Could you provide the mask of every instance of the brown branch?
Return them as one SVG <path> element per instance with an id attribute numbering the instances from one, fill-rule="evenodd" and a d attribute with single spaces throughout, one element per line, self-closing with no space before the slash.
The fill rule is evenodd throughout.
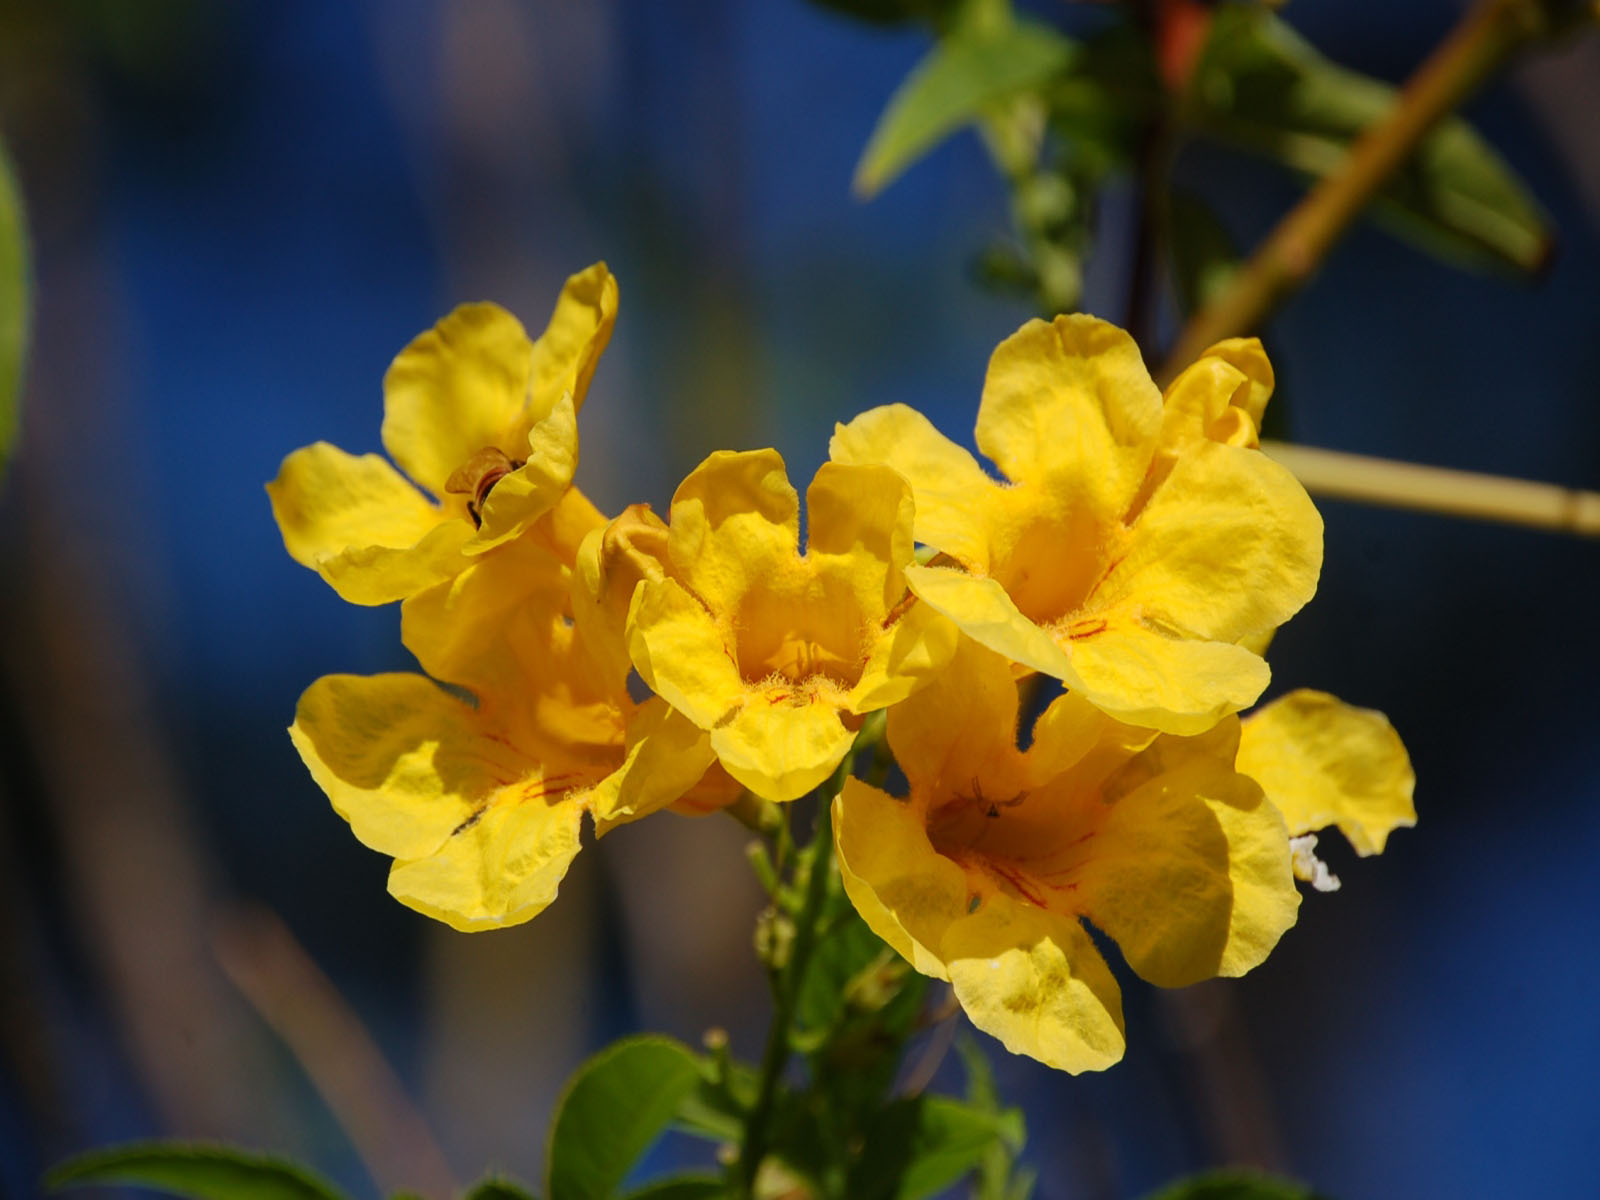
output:
<path id="1" fill-rule="evenodd" d="M 1290 470 L 1312 494 L 1330 498 L 1525 526 L 1589 537 L 1600 537 L 1600 493 L 1502 477 L 1394 461 L 1268 441 L 1261 444 L 1267 454 Z"/>
<path id="2" fill-rule="evenodd" d="M 360 1018 L 275 913 L 259 906 L 234 911 L 218 921 L 213 941 L 216 958 L 226 975 L 291 1051 L 344 1130 L 375 1182 L 388 1194 L 398 1191 L 443 1200 L 457 1191 L 451 1172 L 427 1125 Z"/>
<path id="3" fill-rule="evenodd" d="M 1341 169 L 1322 181 L 1277 225 L 1221 295 L 1191 318 L 1156 377 L 1164 385 L 1214 342 L 1254 331 L 1291 294 L 1306 284 L 1330 250 L 1381 187 L 1410 157 L 1420 141 L 1526 42 L 1551 30 L 1551 19 L 1542 0 L 1477 0 L 1461 21 L 1410 78 L 1391 112 L 1366 131 L 1353 145 Z"/>

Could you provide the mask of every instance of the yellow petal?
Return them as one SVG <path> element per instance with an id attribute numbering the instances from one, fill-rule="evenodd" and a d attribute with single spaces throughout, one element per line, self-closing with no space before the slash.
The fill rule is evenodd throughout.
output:
<path id="1" fill-rule="evenodd" d="M 932 607 L 913 600 L 902 616 L 872 641 L 868 659 L 848 697 L 850 712 L 864 714 L 898 703 L 939 677 L 955 652 L 961 639 L 959 630 L 951 621 Z"/>
<path id="2" fill-rule="evenodd" d="M 1190 637 L 1233 643 L 1278 625 L 1298 611 L 1314 593 L 1322 562 L 1322 522 L 1303 487 L 1286 470 L 1259 452 L 1208 442 L 1183 454 L 1139 515 L 1122 558 L 1105 574 L 1087 608 L 1097 614 L 1135 604 L 1155 624 L 1171 627 Z"/>
<path id="3" fill-rule="evenodd" d="M 853 777 L 847 780 L 833 807 L 833 829 L 844 888 L 866 924 L 921 973 L 937 978 L 949 978 L 938 950 L 950 925 L 966 914 L 969 898 L 965 873 L 956 864 L 937 853 L 929 841 L 920 811 L 911 802 L 897 799 Z"/>
<path id="4" fill-rule="evenodd" d="M 1239 977 L 1262 962 L 1297 919 L 1300 896 L 1294 882 L 1292 855 L 1286 853 L 1288 834 L 1280 815 L 1270 802 L 1251 803 L 1241 788 L 1225 796 L 1208 794 L 1206 799 L 1220 823 L 1229 842 L 1230 874 L 1233 886 L 1233 908 L 1230 914 L 1228 938 L 1217 973 L 1225 977 Z"/>
<path id="5" fill-rule="evenodd" d="M 339 675 L 321 677 L 301 697 L 290 733 L 295 747 L 337 811 L 365 845 L 395 857 L 419 857 L 433 852 L 500 789 L 527 769 L 521 759 L 505 746 L 486 737 L 473 709 L 420 675 L 389 674 L 370 677 Z"/>
<path id="6" fill-rule="evenodd" d="M 1264 658 L 1278 630 L 1274 628 L 1241 638 L 1239 645 L 1251 652 Z"/>
<path id="7" fill-rule="evenodd" d="M 1194 639 L 1120 615 L 1095 622 L 1098 631 L 1071 642 L 1071 659 L 1082 695 L 1106 713 L 1124 722 L 1177 734 L 1195 734 L 1216 723 L 1219 718 L 1252 704 L 1271 680 L 1266 661 L 1242 647 L 1228 643 Z"/>
<path id="8" fill-rule="evenodd" d="M 1074 1073 L 1107 1068 L 1121 1059 L 1125 1046 L 1119 988 L 1106 964 L 1081 924 L 997 894 L 951 928 L 942 947 L 956 997 L 975 1025 L 999 1039 L 1010 1052 L 1028 1055 L 1052 1067 Z"/>
<path id="9" fill-rule="evenodd" d="M 915 793 L 941 796 L 970 793 L 974 779 L 989 781 L 1015 773 L 1020 757 L 1016 749 L 1018 691 L 1007 660 L 976 643 L 963 640 L 945 669 L 929 686 L 889 711 L 887 733 L 891 748 Z"/>
<path id="10" fill-rule="evenodd" d="M 849 590 L 855 611 L 866 620 L 880 622 L 901 599 L 905 590 L 903 568 L 913 561 L 912 527 L 914 508 L 910 485 L 897 473 L 885 466 L 852 466 L 831 462 L 822 464 L 808 489 L 806 498 L 808 529 L 806 556 L 818 577 L 837 577 Z"/>
<path id="11" fill-rule="evenodd" d="M 563 395 L 571 395 L 575 411 L 581 409 L 596 366 L 610 339 L 618 308 L 618 287 L 606 264 L 600 261 L 567 279 L 546 329 L 534 343 L 532 353 L 531 388 L 536 413 L 548 412 Z"/>
<path id="12" fill-rule="evenodd" d="M 404 349 L 384 375 L 385 411 L 381 439 L 391 458 L 418 483 L 442 498 L 449 475 L 484 447 L 497 447 L 515 460 L 523 458 L 524 446 L 511 442 L 515 430 L 528 422 L 526 407 L 534 350 L 519 320 L 495 304 L 479 303 L 460 306 Z"/>
<path id="13" fill-rule="evenodd" d="M 744 702 L 745 684 L 713 618 L 688 591 L 672 579 L 646 581 L 635 590 L 627 624 L 630 656 L 644 681 L 654 691 L 701 728 L 709 730 Z"/>
<path id="14" fill-rule="evenodd" d="M 1230 403 L 1248 415 L 1253 426 L 1259 430 L 1263 417 L 1265 408 L 1275 388 L 1275 374 L 1259 339 L 1252 337 L 1226 339 L 1215 344 L 1204 352 L 1202 360 L 1209 358 L 1220 359 L 1238 370 L 1245 378 L 1245 385 L 1232 396 Z"/>
<path id="15" fill-rule="evenodd" d="M 351 549 L 378 546 L 400 549 L 410 548 L 446 517 L 379 455 L 353 456 L 326 442 L 318 442 L 287 455 L 275 480 L 265 485 L 288 552 L 298 563 L 315 569 L 320 561 Z"/>
<path id="16" fill-rule="evenodd" d="M 731 719 L 711 729 L 711 745 L 726 772 L 755 794 L 774 802 L 786 802 L 801 797 L 827 780 L 854 742 L 854 733 L 845 727 L 837 709 L 820 696 L 793 691 L 781 684 L 775 687 L 752 693 Z"/>
<path id="17" fill-rule="evenodd" d="M 1038 788 L 1069 770 L 1088 787 L 1150 745 L 1159 734 L 1151 729 L 1125 724 L 1106 715 L 1078 691 L 1066 691 L 1052 702 L 1034 723 L 1031 743 L 1026 753 L 1027 788 Z"/>
<path id="18" fill-rule="evenodd" d="M 577 487 L 569 487 L 562 494 L 554 506 L 531 527 L 530 533 L 562 561 L 570 565 L 574 563 L 580 546 L 589 534 L 604 527 L 608 519 Z"/>
<path id="19" fill-rule="evenodd" d="M 1177 456 L 1207 439 L 1250 447 L 1259 443 L 1256 427 L 1244 411 L 1230 403 L 1236 395 L 1249 396 L 1253 383 L 1241 371 L 1219 357 L 1203 357 L 1188 367 L 1174 380 L 1165 393 L 1162 429 L 1160 439 L 1163 452 Z"/>
<path id="20" fill-rule="evenodd" d="M 1259 427 L 1276 382 L 1273 370 L 1258 338 L 1233 338 L 1215 344 L 1174 380 L 1165 393 L 1162 443 L 1166 453 L 1179 454 L 1187 446 L 1206 439 L 1252 449 L 1259 446 Z"/>
<path id="21" fill-rule="evenodd" d="M 664 579 L 668 528 L 645 504 L 632 505 L 610 523 L 587 532 L 577 550 L 572 589 L 574 617 L 604 674 L 624 681 L 630 669 L 627 636 L 627 618 L 635 590 L 645 578 Z"/>
<path id="22" fill-rule="evenodd" d="M 1074 684 L 1078 681 L 1072 663 L 1047 633 L 1023 615 L 997 581 L 972 575 L 955 568 L 912 565 L 905 570 L 908 584 L 921 600 L 950 619 L 972 639 L 1019 664 Z"/>
<path id="23" fill-rule="evenodd" d="M 1237 768 L 1257 781 L 1283 815 L 1290 835 L 1299 835 L 1336 824 L 1360 855 L 1381 853 L 1391 830 L 1416 824 L 1413 796 L 1415 777 L 1407 752 L 1387 719 L 1377 711 L 1354 708 L 1321 691 L 1296 690 L 1253 713 L 1243 723 Z"/>
<path id="24" fill-rule="evenodd" d="M 390 603 L 449 576 L 466 564 L 459 550 L 473 532 L 469 523 L 442 513 L 378 455 L 354 456 L 321 441 L 289 455 L 267 491 L 288 552 L 298 562 L 318 571 L 347 602 L 368 605 Z"/>
<path id="25" fill-rule="evenodd" d="M 671 806 L 671 811 L 682 816 L 697 818 L 707 816 L 720 811 L 735 803 L 747 794 L 746 789 L 726 772 L 719 763 L 713 762 L 698 782 Z"/>
<path id="26" fill-rule="evenodd" d="M 1167 737 L 1129 767 L 1142 782 L 1114 800 L 1080 854 L 1083 860 L 1066 874 L 1087 917 L 1115 941 L 1134 970 L 1149 982 L 1168 987 L 1184 986 L 1221 974 L 1237 975 L 1259 963 L 1293 921 L 1298 903 L 1282 821 L 1250 779 L 1235 773 L 1229 759 L 1207 751 L 1203 742 Z"/>
<path id="27" fill-rule="evenodd" d="M 669 554 L 684 583 L 715 613 L 732 612 L 755 583 L 771 575 L 775 565 L 798 558 L 799 500 L 776 450 L 713 453 L 681 483 L 671 504 Z"/>
<path id="28" fill-rule="evenodd" d="M 372 547 L 351 551 L 323 560 L 318 567 L 319 572 L 343 599 L 361 605 L 380 605 L 404 598 L 451 576 L 470 560 L 462 552 L 471 527 L 453 520 L 436 526 L 415 546 L 407 550 Z"/>
<path id="29" fill-rule="evenodd" d="M 578 435 L 572 395 L 564 393 L 547 416 L 533 427 L 525 464 L 497 481 L 482 505 L 480 530 L 469 547 L 469 553 L 482 553 L 521 535 L 532 523 L 552 510 L 568 491 L 578 460 Z"/>
<path id="30" fill-rule="evenodd" d="M 471 565 L 451 579 L 408 598 L 402 606 L 402 641 L 430 676 L 492 696 L 512 694 L 558 668 L 558 633 L 570 642 L 562 616 L 569 590 L 566 569 L 549 551 L 531 539 L 525 539 L 469 561 Z"/>
<path id="31" fill-rule="evenodd" d="M 431 855 L 395 862 L 389 877 L 389 892 L 409 907 L 466 932 L 505 927 L 528 921 L 550 904 L 580 846 L 582 808 L 574 798 L 552 797 L 517 802 L 507 801 L 491 805 L 476 822 L 458 832 Z"/>
<path id="32" fill-rule="evenodd" d="M 1012 482 L 1051 483 L 1054 490 L 1069 492 L 1095 514 L 1120 514 L 1142 481 L 1161 418 L 1161 395 L 1148 375 L 1134 341 L 1121 329 L 1086 315 L 1067 315 L 1050 322 L 1032 320 L 998 346 L 989 364 L 976 429 L 978 449 L 998 464 Z"/>
<path id="33" fill-rule="evenodd" d="M 624 763 L 596 786 L 589 800 L 599 836 L 616 825 L 642 817 L 674 803 L 697 784 L 715 758 L 707 734 L 655 696 L 637 710 L 627 729 L 628 749 Z"/>
<path id="34" fill-rule="evenodd" d="M 1002 490 L 998 483 L 988 477 L 970 453 L 941 434 L 923 414 L 903 404 L 878 407 L 861 414 L 848 424 L 836 425 L 829 451 L 834 462 L 858 464 L 885 464 L 909 481 L 915 493 L 915 539 L 948 554 L 973 570 L 988 570 L 988 541 L 975 514 Z"/>

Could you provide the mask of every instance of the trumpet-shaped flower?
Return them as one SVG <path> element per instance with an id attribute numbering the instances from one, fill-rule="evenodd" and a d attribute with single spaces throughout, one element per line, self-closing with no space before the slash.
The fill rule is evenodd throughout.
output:
<path id="1" fill-rule="evenodd" d="M 1015 1051 L 1072 1072 L 1105 1068 L 1122 1057 L 1124 1038 L 1118 987 L 1083 923 L 1088 921 L 1115 941 L 1137 974 L 1160 986 L 1184 986 L 1216 975 L 1237 976 L 1261 962 L 1295 918 L 1298 904 L 1284 822 L 1256 784 L 1233 768 L 1239 725 L 1230 717 L 1202 736 L 1180 737 L 1123 725 L 1069 691 L 1037 720 L 1027 751 L 1017 747 L 1018 696 L 1011 668 L 1002 657 L 966 641 L 942 677 L 888 713 L 888 740 L 907 776 L 911 794 L 902 800 L 851 778 L 833 807 L 835 840 L 846 891 L 869 926 L 923 973 L 949 981 L 971 1020 Z"/>
<path id="2" fill-rule="evenodd" d="M 1300 845 L 1296 872 L 1325 891 L 1338 887 L 1338 882 L 1314 856 L 1315 833 L 1330 825 L 1337 826 L 1360 856 L 1382 853 L 1391 831 L 1417 823 L 1413 798 L 1415 775 L 1404 745 L 1383 713 L 1350 706 L 1326 693 L 1300 688 L 1247 715 L 1242 722 L 1237 768 L 1259 783 Z"/>
<path id="3" fill-rule="evenodd" d="M 492 303 L 462 305 L 400 353 L 385 376 L 384 448 L 410 481 L 378 454 L 355 456 L 322 441 L 290 454 L 267 491 L 290 556 L 319 572 L 346 600 L 361 604 L 383 604 L 414 594 L 464 568 L 472 557 L 514 539 L 561 500 L 572 479 L 578 452 L 576 417 L 615 321 L 617 286 L 603 262 L 567 279 L 545 333 L 532 342 L 516 318 Z"/>
<path id="4" fill-rule="evenodd" d="M 1304 490 L 1289 473 L 1257 450 L 1257 423 L 1272 386 L 1271 370 L 1254 339 L 1220 343 L 1184 372 L 1162 396 L 1127 333 L 1092 317 L 1070 316 L 1029 323 L 998 347 L 990 363 L 976 425 L 977 447 L 1000 467 L 1009 482 L 993 480 L 971 454 L 940 434 L 924 416 L 900 404 L 874 409 L 837 428 L 830 450 L 835 462 L 887 464 L 909 479 L 916 497 L 916 539 L 942 552 L 932 564 L 907 569 L 911 590 L 978 641 L 1024 667 L 1054 676 L 1111 716 L 1171 733 L 1194 734 L 1255 701 L 1269 680 L 1265 660 L 1240 642 L 1255 643 L 1299 609 L 1313 593 L 1322 562 L 1321 521 Z"/>
<path id="5" fill-rule="evenodd" d="M 453 577 L 407 599 L 402 612 L 403 638 L 429 673 L 456 686 L 448 690 L 423 675 L 327 676 L 302 696 L 290 735 L 312 774 L 363 843 L 394 858 L 388 889 L 403 903 L 465 931 L 525 922 L 549 904 L 579 847 L 583 814 L 590 813 L 599 834 L 696 794 L 690 808 L 697 812 L 734 797 L 724 776 L 705 774 L 714 761 L 706 735 L 659 700 L 635 707 L 589 622 L 573 619 L 568 558 L 558 551 L 598 518 L 575 491 L 523 537 L 477 558 Z"/>
<path id="6" fill-rule="evenodd" d="M 594 607 L 614 614 L 628 596 L 627 635 L 631 662 L 649 687 L 708 735 L 725 771 L 758 795 L 777 802 L 797 798 L 824 780 L 848 751 L 861 716 L 900 701 L 929 680 L 951 655 L 957 636 L 954 626 L 906 594 L 904 571 L 912 559 L 912 502 L 907 484 L 888 468 L 824 464 L 807 491 L 809 530 L 806 553 L 799 552 L 799 502 L 776 451 L 713 454 L 682 483 L 672 501 L 669 527 L 636 511 L 624 515 L 609 541 L 587 543 L 579 570 L 591 584 Z"/>

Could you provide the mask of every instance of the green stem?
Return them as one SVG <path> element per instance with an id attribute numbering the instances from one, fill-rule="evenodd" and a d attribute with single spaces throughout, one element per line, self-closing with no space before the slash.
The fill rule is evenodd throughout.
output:
<path id="1" fill-rule="evenodd" d="M 738 1164 L 741 1195 L 753 1198 L 756 1175 L 767 1150 L 772 1113 L 782 1072 L 792 1054 L 791 1037 L 795 1010 L 809 960 L 818 939 L 818 928 L 832 865 L 831 806 L 852 771 L 855 755 L 854 749 L 842 761 L 827 785 L 820 790 L 812 840 L 804 851 L 806 891 L 795 920 L 795 934 L 786 963 L 773 974 L 774 1011 L 761 1064 L 758 1096 L 746 1123 Z"/>

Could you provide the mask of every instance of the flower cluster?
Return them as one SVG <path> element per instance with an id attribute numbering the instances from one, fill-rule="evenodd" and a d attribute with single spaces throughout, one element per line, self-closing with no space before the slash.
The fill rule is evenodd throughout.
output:
<path id="1" fill-rule="evenodd" d="M 662 809 L 704 814 L 749 793 L 783 803 L 817 789 L 847 760 L 867 715 L 887 709 L 886 738 L 910 791 L 900 798 L 851 777 L 833 799 L 832 826 L 844 888 L 865 922 L 921 972 L 948 981 L 973 1021 L 1013 1049 L 1070 1071 L 1102 1068 L 1122 1056 L 1119 990 L 1087 927 L 1112 938 L 1135 973 L 1163 987 L 1245 972 L 1263 960 L 1297 915 L 1297 876 L 1325 890 L 1338 884 L 1314 853 L 1315 831 L 1336 824 L 1359 854 L 1380 852 L 1391 829 L 1413 823 L 1411 765 L 1387 720 L 1318 692 L 1296 691 L 1240 719 L 1268 685 L 1264 644 L 1313 595 L 1321 563 L 1321 520 L 1298 482 L 1258 449 L 1257 432 L 1274 376 L 1254 339 L 1219 343 L 1161 393 L 1125 332 L 1085 315 L 1030 322 L 995 350 L 978 411 L 975 441 L 1002 479 L 904 405 L 872 409 L 839 428 L 806 496 L 803 549 L 800 499 L 776 451 L 714 452 L 678 487 L 665 520 L 641 504 L 608 520 L 573 484 L 581 406 L 616 316 L 617 284 L 601 264 L 571 277 L 539 339 L 494 305 L 465 305 L 404 349 L 386 376 L 382 442 L 397 465 L 319 444 L 292 453 L 268 491 L 289 552 L 355 604 L 401 603 L 402 639 L 427 674 L 323 677 L 301 699 L 290 735 L 313 775 L 361 841 L 394 859 L 389 888 L 400 901 L 465 931 L 517 924 L 546 907 L 578 849 L 585 812 L 597 835 Z M 1027 700 L 1042 677 L 1060 681 L 1059 695 L 1032 721 Z"/>

